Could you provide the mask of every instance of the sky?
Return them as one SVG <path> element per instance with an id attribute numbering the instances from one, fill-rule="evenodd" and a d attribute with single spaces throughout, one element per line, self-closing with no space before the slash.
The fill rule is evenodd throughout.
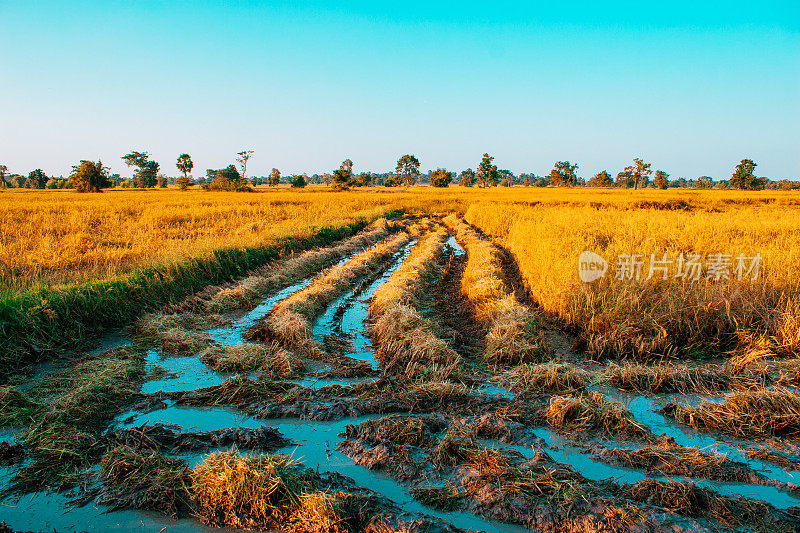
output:
<path id="1" fill-rule="evenodd" d="M 347 158 L 354 160 L 354 171 L 389 171 L 403 153 L 416 154 L 424 170 L 441 167 L 456 171 L 476 167 L 484 151 L 494 156 L 498 168 L 544 175 L 561 159 L 579 164 L 578 174 L 587 178 L 603 169 L 615 174 L 638 156 L 674 177 L 727 179 L 742 157 L 756 160 L 756 174 L 778 179 L 800 179 L 800 4 L 797 0 L 625 2 L 580 1 L 544 2 L 323 1 L 283 2 L 0 0 L 0 163 L 21 174 L 39 168 L 52 175 L 65 175 L 81 159 L 101 160 L 115 172 L 131 175 L 120 157 L 133 149 L 150 151 L 166 175 L 177 175 L 176 158 L 185 151 L 193 157 L 196 176 L 234 162 L 237 151 L 253 149 L 248 175 L 266 175 L 275 166 L 285 174 L 329 172 Z"/>

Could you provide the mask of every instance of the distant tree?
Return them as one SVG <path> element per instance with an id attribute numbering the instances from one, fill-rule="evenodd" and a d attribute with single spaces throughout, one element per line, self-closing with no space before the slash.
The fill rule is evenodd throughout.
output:
<path id="1" fill-rule="evenodd" d="M 296 175 L 291 177 L 291 187 L 296 188 L 304 188 L 307 184 L 307 180 L 305 175 Z"/>
<path id="2" fill-rule="evenodd" d="M 179 171 L 183 173 L 183 177 L 177 179 L 177 184 L 181 190 L 186 190 L 191 183 L 191 181 L 188 175 L 193 169 L 193 162 L 189 154 L 184 153 L 179 156 L 176 163 L 176 166 Z"/>
<path id="3" fill-rule="evenodd" d="M 247 183 L 240 175 L 235 165 L 232 164 L 227 167 L 219 170 L 207 169 L 207 176 L 211 182 L 204 185 L 204 189 L 213 190 L 238 191 L 245 191 L 249 190 Z"/>
<path id="4" fill-rule="evenodd" d="M 32 189 L 44 189 L 49 179 L 47 175 L 40 169 L 35 170 L 30 172 L 25 182 L 24 187 Z"/>
<path id="5" fill-rule="evenodd" d="M 653 181 L 655 186 L 660 189 L 667 189 L 669 185 L 669 174 L 662 170 L 657 170 L 654 175 L 654 179 Z"/>
<path id="6" fill-rule="evenodd" d="M 557 186 L 566 186 L 571 187 L 577 185 L 577 176 L 575 172 L 578 168 L 578 164 L 572 164 L 568 161 L 559 161 L 555 163 L 554 168 L 550 173 L 550 181 Z"/>
<path id="7" fill-rule="evenodd" d="M 743 159 L 737 166 L 729 182 L 731 187 L 744 190 L 754 190 L 763 188 L 763 181 L 756 177 L 754 173 L 754 170 L 757 165 L 752 159 Z"/>
<path id="8" fill-rule="evenodd" d="M 132 151 L 121 158 L 130 167 L 135 167 L 133 178 L 134 186 L 140 188 L 147 188 L 156 186 L 158 182 L 157 177 L 159 169 L 159 165 L 157 162 L 150 160 L 150 154 L 146 152 Z"/>
<path id="9" fill-rule="evenodd" d="M 0 165 L 0 189 L 6 189 L 9 185 L 7 181 L 6 177 L 8 173 L 8 169 L 6 165 Z"/>
<path id="10" fill-rule="evenodd" d="M 450 172 L 443 168 L 439 168 L 432 172 L 430 178 L 430 184 L 434 187 L 444 188 L 448 186 L 455 176 L 454 172 Z"/>
<path id="11" fill-rule="evenodd" d="M 383 185 L 387 187 L 397 187 L 401 185 L 400 177 L 396 174 L 390 174 L 384 181 Z"/>
<path id="12" fill-rule="evenodd" d="M 638 158 L 635 158 L 632 165 L 625 167 L 624 172 L 628 174 L 633 182 L 633 189 L 645 188 L 649 181 L 649 177 L 652 172 L 650 168 L 652 164 L 648 163 L 644 163 L 642 159 Z"/>
<path id="13" fill-rule="evenodd" d="M 413 155 L 407 153 L 398 159 L 395 171 L 402 183 L 407 186 L 410 186 L 414 184 L 420 176 L 419 168 L 420 164 L 419 160 Z"/>
<path id="14" fill-rule="evenodd" d="M 622 188 L 634 188 L 634 178 L 631 172 L 627 170 L 623 170 L 617 174 L 616 181 L 616 186 Z"/>
<path id="15" fill-rule="evenodd" d="M 594 187 L 613 187 L 613 181 L 610 174 L 607 171 L 603 170 L 592 177 L 589 182 L 589 186 Z"/>
<path id="16" fill-rule="evenodd" d="M 281 172 L 277 168 L 273 168 L 268 177 L 268 186 L 279 186 L 281 177 Z"/>
<path id="17" fill-rule="evenodd" d="M 352 171 L 353 163 L 350 159 L 345 159 L 342 163 L 339 168 L 333 172 L 333 186 L 339 189 L 345 189 L 350 185 L 353 175 Z"/>
<path id="18" fill-rule="evenodd" d="M 497 171 L 497 177 L 499 181 L 499 185 L 503 187 L 512 187 L 516 179 L 515 175 L 509 170 L 505 169 L 501 169 Z"/>
<path id="19" fill-rule="evenodd" d="M 101 161 L 94 162 L 86 160 L 81 160 L 79 164 L 73 166 L 70 176 L 70 180 L 78 192 L 100 192 L 104 188 L 108 188 L 112 186 L 108 173 L 109 169 L 103 165 Z"/>
<path id="20" fill-rule="evenodd" d="M 159 188 L 166 188 L 168 184 L 168 177 L 162 173 L 158 173 L 157 176 L 157 183 Z"/>
<path id="21" fill-rule="evenodd" d="M 708 176 L 701 176 L 696 180 L 696 184 L 697 188 L 704 189 L 709 189 L 713 187 L 713 179 Z"/>
<path id="22" fill-rule="evenodd" d="M 357 186 L 363 186 L 367 187 L 373 185 L 376 180 L 376 175 L 371 172 L 363 172 L 354 177 L 353 183 Z"/>
<path id="23" fill-rule="evenodd" d="M 484 153 L 482 159 L 477 168 L 476 178 L 480 187 L 484 188 L 497 183 L 497 167 L 491 163 L 494 158 L 487 153 Z"/>
<path id="24" fill-rule="evenodd" d="M 240 168 L 240 173 L 241 179 L 246 181 L 246 171 L 247 163 L 254 153 L 254 150 L 243 150 L 237 154 L 236 160 Z M 254 187 L 256 184 L 255 179 L 253 183 Z"/>
<path id="25" fill-rule="evenodd" d="M 460 173 L 460 179 L 459 184 L 464 187 L 472 187 L 476 179 L 476 175 L 474 171 L 470 168 L 468 168 Z"/>

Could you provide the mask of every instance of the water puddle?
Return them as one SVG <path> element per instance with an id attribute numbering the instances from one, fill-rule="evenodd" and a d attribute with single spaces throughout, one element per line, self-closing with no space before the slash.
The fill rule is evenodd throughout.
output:
<path id="1" fill-rule="evenodd" d="M 0 502 L 0 515 L 7 525 L 17 531 L 78 531 L 90 533 L 118 532 L 133 533 L 149 533 L 163 531 L 176 533 L 219 532 L 219 529 L 207 527 L 192 519 L 174 520 L 160 513 L 144 511 L 110 511 L 106 507 L 91 503 L 83 507 L 70 508 L 69 496 L 56 493 L 36 493 L 23 496 L 18 500 L 8 499 Z M 0 474 L 3 481 L 10 475 L 7 471 Z"/>
<path id="2" fill-rule="evenodd" d="M 239 427 L 240 428 L 257 429 L 267 425 L 262 421 L 256 420 L 233 409 L 221 407 L 184 407 L 171 405 L 164 409 L 143 413 L 132 411 L 119 415 L 115 420 L 115 425 L 120 428 L 138 427 L 146 424 L 151 425 L 156 424 L 177 425 L 185 431 L 194 431 L 199 432 L 220 430 Z"/>
<path id="3" fill-rule="evenodd" d="M 446 245 L 452 249 L 454 255 L 458 257 L 464 254 L 465 252 L 464 248 L 458 243 L 454 235 L 451 235 L 445 242 Z"/>
<path id="4" fill-rule="evenodd" d="M 149 350 L 146 355 L 145 369 L 149 372 L 157 365 L 167 371 L 164 377 L 150 380 L 144 383 L 141 392 L 148 394 L 160 391 L 167 392 L 178 392 L 194 390 L 200 388 L 223 384 L 226 377 L 212 370 L 196 356 L 171 356 L 161 357 L 156 350 Z"/>

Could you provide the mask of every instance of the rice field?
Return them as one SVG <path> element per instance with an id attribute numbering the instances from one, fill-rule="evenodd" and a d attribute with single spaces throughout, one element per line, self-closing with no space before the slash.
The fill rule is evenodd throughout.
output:
<path id="1" fill-rule="evenodd" d="M 382 532 L 797 531 L 800 527 L 800 216 L 800 194 L 780 191 L 760 192 L 502 188 L 411 188 L 344 191 L 282 189 L 245 193 L 107 191 L 97 196 L 52 191 L 0 193 L 0 333 L 3 382 L 0 386 L 0 519 L 15 531 L 42 530 Z"/>

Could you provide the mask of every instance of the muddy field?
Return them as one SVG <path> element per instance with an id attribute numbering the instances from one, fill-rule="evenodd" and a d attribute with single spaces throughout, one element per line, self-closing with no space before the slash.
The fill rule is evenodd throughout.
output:
<path id="1" fill-rule="evenodd" d="M 620 358 L 597 360 L 586 353 L 587 339 L 540 312 L 526 291 L 513 256 L 457 216 L 380 220 L 347 240 L 273 262 L 228 286 L 212 286 L 107 338 L 95 350 L 50 361 L 0 387 L 0 471 L 4 492 L 0 516 L 12 531 L 190 531 L 254 529 L 298 531 L 730 531 L 794 531 L 800 528 L 800 401 L 796 396 L 800 367 L 775 353 L 747 363 L 724 360 L 656 360 L 632 363 Z"/>

